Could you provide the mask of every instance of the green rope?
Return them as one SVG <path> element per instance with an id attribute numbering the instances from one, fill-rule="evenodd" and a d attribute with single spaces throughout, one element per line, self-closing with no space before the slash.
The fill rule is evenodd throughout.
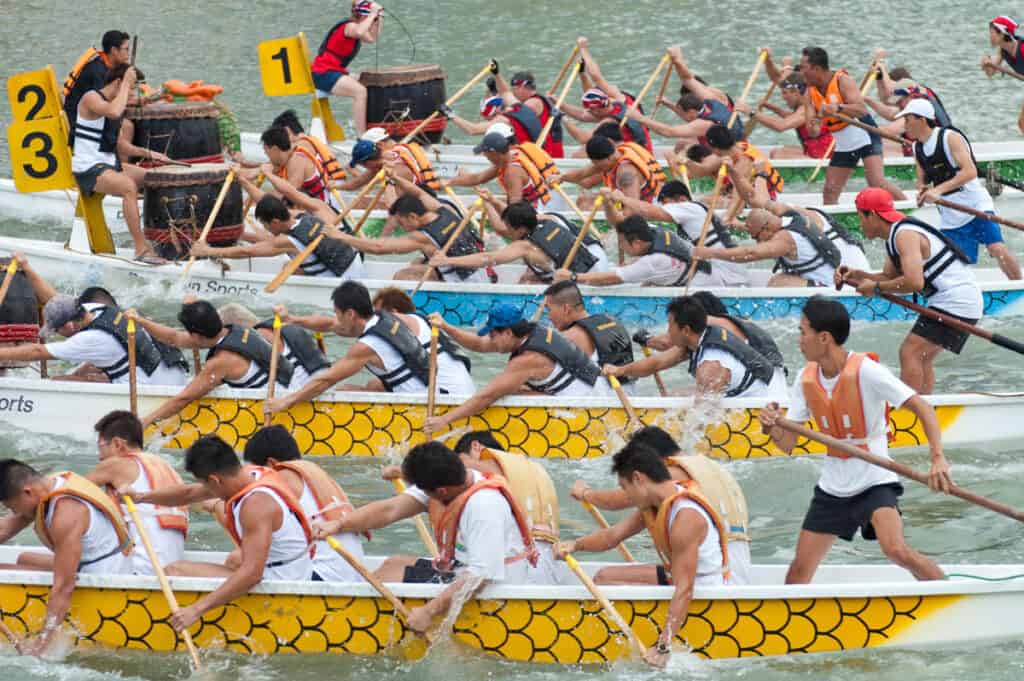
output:
<path id="1" fill-rule="evenodd" d="M 1012 581 L 1018 579 L 1024 578 L 1024 574 L 1017 574 L 1004 577 L 988 577 L 979 575 L 975 575 L 963 573 L 951 573 L 946 575 L 947 580 L 948 579 L 956 577 L 972 579 L 988 582 L 997 582 Z"/>

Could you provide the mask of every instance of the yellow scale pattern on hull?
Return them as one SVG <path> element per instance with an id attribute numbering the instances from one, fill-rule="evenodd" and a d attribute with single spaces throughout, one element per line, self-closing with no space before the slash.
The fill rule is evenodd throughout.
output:
<path id="1" fill-rule="evenodd" d="M 425 405 L 358 402 L 319 402 L 301 404 L 275 417 L 273 422 L 287 426 L 292 432 L 304 454 L 370 456 L 403 451 L 426 440 L 421 427 L 425 417 Z M 497 405 L 470 419 L 470 429 L 492 429 L 506 450 L 544 458 L 585 458 L 609 454 L 610 443 L 621 440 L 627 414 L 620 408 L 549 408 Z M 201 400 L 188 405 L 176 420 L 169 420 L 146 435 L 164 435 L 169 448 L 185 449 L 201 435 L 216 433 L 239 451 L 262 424 L 262 402 L 218 398 Z M 761 432 L 755 410 L 732 409 L 720 423 L 707 427 L 698 448 L 712 457 L 737 459 L 783 455 Z M 913 413 L 905 410 L 892 410 L 890 421 L 895 438 L 891 446 L 913 446 L 926 443 L 922 427 Z M 657 425 L 678 436 L 685 420 L 684 410 L 636 409 L 643 423 Z M 941 406 L 936 409 L 943 429 L 956 421 L 963 407 Z M 822 446 L 801 439 L 793 454 L 823 453 Z M 443 413 L 448 407 L 438 406 L 438 413 Z"/>
<path id="2" fill-rule="evenodd" d="M 833 651 L 880 646 L 957 601 L 959 596 L 894 597 L 751 600 L 694 600 L 686 625 L 676 640 L 706 658 L 781 655 Z M 414 659 L 424 653 L 424 642 L 409 636 L 386 600 L 362 597 L 251 594 L 206 614 L 191 630 L 198 646 L 259 654 L 342 653 L 364 655 L 386 653 Z M 557 600 L 483 601 L 469 601 L 455 624 L 455 639 L 472 648 L 513 661 L 568 664 L 608 662 L 628 654 L 626 643 L 593 601 Z M 184 650 L 168 623 L 169 611 L 161 592 L 80 587 L 74 593 L 70 618 L 77 633 L 76 644 L 161 651 Z M 38 631 L 44 618 L 47 586 L 0 585 L 3 621 L 17 634 Z M 652 645 L 665 618 L 669 601 L 628 601 L 615 604 L 645 645 Z M 182 605 L 192 603 L 199 594 L 184 592 L 177 594 Z"/>

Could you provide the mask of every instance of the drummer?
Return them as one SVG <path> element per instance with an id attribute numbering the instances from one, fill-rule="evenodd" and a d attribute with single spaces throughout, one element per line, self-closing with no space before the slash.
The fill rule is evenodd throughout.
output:
<path id="1" fill-rule="evenodd" d="M 64 82 L 62 91 L 64 111 L 66 115 L 70 134 L 69 145 L 74 148 L 74 135 L 79 102 L 86 93 L 104 88 L 109 70 L 121 64 L 129 64 L 131 59 L 130 34 L 119 30 L 109 30 L 102 35 L 101 50 L 89 47 L 78 59 Z"/>
<path id="2" fill-rule="evenodd" d="M 336 96 L 351 98 L 353 102 L 353 121 L 358 135 L 362 135 L 366 130 L 367 89 L 349 72 L 348 66 L 358 53 L 363 43 L 373 44 L 379 39 L 384 8 L 371 0 L 353 0 L 350 16 L 335 24 L 328 32 L 320 46 L 311 67 L 313 83 L 318 92 Z"/>

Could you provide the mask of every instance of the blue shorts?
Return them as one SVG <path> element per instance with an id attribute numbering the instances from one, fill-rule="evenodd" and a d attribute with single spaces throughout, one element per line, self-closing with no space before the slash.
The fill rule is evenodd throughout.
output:
<path id="1" fill-rule="evenodd" d="M 989 245 L 995 243 L 1000 243 L 1004 241 L 1000 227 L 991 220 L 979 217 L 975 217 L 974 219 L 962 226 L 954 229 L 942 229 L 943 234 L 950 238 L 964 253 L 972 264 L 977 264 L 978 250 L 979 244 Z"/>
<path id="2" fill-rule="evenodd" d="M 312 80 L 316 89 L 326 93 L 330 93 L 339 79 L 348 74 L 338 71 L 328 71 L 323 73 L 312 72 Z"/>

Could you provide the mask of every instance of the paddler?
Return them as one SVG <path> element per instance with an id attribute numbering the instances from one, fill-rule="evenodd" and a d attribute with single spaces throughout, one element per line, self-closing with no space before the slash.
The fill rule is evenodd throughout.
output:
<path id="1" fill-rule="evenodd" d="M 552 97 L 537 92 L 536 80 L 532 72 L 520 71 L 513 74 L 507 86 L 500 73 L 495 74 L 498 93 L 507 101 L 517 101 L 521 108 L 508 112 L 504 115 L 515 117 L 523 109 L 528 109 L 538 118 L 542 130 L 547 124 L 550 118 L 554 118 L 550 131 L 541 148 L 553 158 L 564 158 L 562 121 L 563 115 L 556 106 L 556 102 Z"/>
<path id="2" fill-rule="evenodd" d="M 122 490 L 128 488 L 143 494 L 181 485 L 183 480 L 170 464 L 161 457 L 144 451 L 143 428 L 138 418 L 128 411 L 112 411 L 100 419 L 94 427 L 100 463 L 84 477 L 99 487 L 111 490 Z M 146 533 L 162 567 L 182 559 L 189 526 L 188 506 L 158 505 L 135 499 Z M 143 575 L 154 575 L 154 569 L 134 523 L 129 523 L 134 549 L 131 559 L 133 573 Z M 127 509 L 123 508 L 123 516 L 128 517 Z"/>
<path id="3" fill-rule="evenodd" d="M 84 477 L 69 471 L 44 475 L 29 465 L 13 459 L 0 460 L 0 500 L 10 512 L 0 519 L 0 543 L 5 543 L 34 522 L 38 538 L 52 553 L 33 551 L 18 555 L 17 565 L 1 565 L 0 569 L 23 569 L 52 572 L 52 585 L 49 590 L 43 627 L 35 639 L 25 647 L 26 654 L 39 655 L 45 653 L 69 612 L 77 575 L 129 575 L 133 572 L 131 535 L 116 502 L 102 489 Z"/>
<path id="4" fill-rule="evenodd" d="M 474 154 L 483 154 L 491 164 L 490 168 L 474 173 L 466 173 L 461 170 L 457 176 L 445 182 L 445 186 L 478 186 L 496 179 L 506 194 L 506 203 L 510 204 L 523 200 L 527 201 L 536 207 L 540 204 L 546 204 L 552 197 L 544 176 L 551 159 L 539 148 L 534 145 L 525 147 L 511 143 L 508 137 L 498 132 L 493 131 L 486 133 L 480 143 L 473 148 Z"/>
<path id="5" fill-rule="evenodd" d="M 612 470 L 635 512 L 614 526 L 556 546 L 557 558 L 569 553 L 599 552 L 609 550 L 628 538 L 647 530 L 654 542 L 661 564 L 656 566 L 603 567 L 594 577 L 595 583 L 672 585 L 674 590 L 664 625 L 653 646 L 646 651 L 645 661 L 652 666 L 664 667 L 671 655 L 673 641 L 686 622 L 695 587 L 714 587 L 732 584 L 731 567 L 734 559 L 728 551 L 728 526 L 719 509 L 696 480 L 681 484 L 672 478 L 665 460 L 653 449 L 638 443 L 631 443 L 613 455 Z M 720 478 L 708 477 L 708 481 L 722 482 Z"/>
<path id="6" fill-rule="evenodd" d="M 80 99 L 87 93 L 94 90 L 102 90 L 106 84 L 106 76 L 110 70 L 122 64 L 129 64 L 131 60 L 130 34 L 119 30 L 109 30 L 102 35 L 101 50 L 90 47 L 77 59 L 62 87 L 63 106 L 69 128 L 69 145 L 74 149 L 75 127 Z"/>
<path id="7" fill-rule="evenodd" d="M 889 405 L 910 410 L 922 426 L 930 447 L 931 462 L 928 485 L 935 491 L 947 492 L 951 485 L 950 468 L 943 454 L 940 425 L 933 407 L 868 354 L 847 351 L 844 346 L 850 334 L 850 314 L 840 302 L 815 295 L 805 306 L 800 323 L 799 347 L 808 363 L 793 382 L 786 419 L 802 423 L 813 418 L 820 431 L 862 447 L 876 456 L 889 459 L 887 431 Z M 930 559 L 907 545 L 897 499 L 904 492 L 896 474 L 840 452 L 828 452 L 803 524 L 786 578 L 786 584 L 810 584 L 820 562 L 824 559 L 838 537 L 850 542 L 859 528 L 864 539 L 877 540 L 885 556 L 920 580 L 944 579 L 944 572 Z M 775 425 L 783 413 L 776 402 L 759 411 L 762 428 L 782 451 L 789 452 L 796 446 L 798 435 Z"/>
<path id="8" fill-rule="evenodd" d="M 416 633 L 425 633 L 437 618 L 446 615 L 456 599 L 470 598 L 487 584 L 517 585 L 529 583 L 529 566 L 538 564 L 539 553 L 530 530 L 530 518 L 513 496 L 505 478 L 468 469 L 457 454 L 438 442 L 428 442 L 412 448 L 402 461 L 402 477 L 422 491 L 431 501 L 431 518 L 440 554 L 436 560 L 419 561 L 412 557 L 398 556 L 387 559 L 376 572 L 383 581 L 448 584 L 443 592 L 423 605 L 412 609 L 406 625 Z"/>
<path id="9" fill-rule="evenodd" d="M 870 188 L 858 193 L 856 200 L 862 230 L 867 238 L 885 240 L 887 258 L 884 268 L 879 272 L 839 269 L 835 276 L 835 284 L 851 283 L 860 295 L 870 297 L 884 293 L 896 295 L 922 294 L 930 308 L 974 325 L 983 315 L 984 303 L 981 292 L 969 265 L 969 259 L 954 241 L 938 228 L 894 210 L 892 195 L 883 189 Z M 927 317 L 920 316 L 900 348 L 901 380 L 921 394 L 931 394 L 935 388 L 934 359 L 945 349 L 959 355 L 969 336 L 965 331 L 958 330 Z"/>
<path id="10" fill-rule="evenodd" d="M 304 146 L 292 143 L 290 132 L 285 127 L 271 127 L 264 131 L 260 139 L 265 154 L 270 161 L 272 174 L 287 180 L 292 186 L 313 198 L 328 203 L 330 177 L 318 160 L 315 153 Z"/>
<path id="11" fill-rule="evenodd" d="M 322 170 L 327 182 L 327 202 L 333 209 L 341 209 L 330 190 L 346 179 L 347 174 L 343 166 L 329 145 L 317 137 L 306 134 L 294 110 L 289 109 L 276 117 L 270 127 L 279 127 L 286 130 L 293 148 L 299 153 L 312 155 L 316 163 Z"/>
<path id="12" fill-rule="evenodd" d="M 998 72 L 996 67 L 1006 63 L 1016 74 L 1024 75 L 1024 43 L 1018 35 L 1019 25 L 1017 21 L 1005 15 L 1001 15 L 989 22 L 989 31 L 990 45 L 999 49 L 995 56 L 985 55 L 981 61 L 981 68 L 990 78 Z M 1024 134 L 1024 108 L 1022 108 L 1018 118 L 1018 127 Z"/>
<path id="13" fill-rule="evenodd" d="M 650 152 L 638 144 L 630 142 L 617 143 L 607 137 L 595 134 L 586 142 L 585 149 L 590 164 L 578 169 L 562 174 L 560 180 L 570 182 L 588 187 L 603 183 L 607 187 L 619 190 L 628 197 L 641 199 L 653 203 L 665 181 L 665 175 L 661 165 Z"/>
<path id="14" fill-rule="evenodd" d="M 579 233 L 580 225 L 557 213 L 539 213 L 527 200 L 507 205 L 482 188 L 478 194 L 483 198 L 488 220 L 494 231 L 510 241 L 501 249 L 458 256 L 436 254 L 429 263 L 437 267 L 490 267 L 521 261 L 527 266 L 518 283 L 550 283 L 557 268 L 564 264 Z M 606 271 L 609 266 L 607 255 L 601 242 L 591 235 L 587 235 L 568 269 L 577 273 Z"/>
<path id="15" fill-rule="evenodd" d="M 890 72 L 886 67 L 884 61 L 878 60 L 878 71 L 880 76 L 876 81 L 878 99 L 865 96 L 865 100 L 871 108 L 883 118 L 893 122 L 882 129 L 896 135 L 904 135 L 906 130 L 904 120 L 897 116 L 913 99 L 923 98 L 931 104 L 936 114 L 935 118 L 940 127 L 949 127 L 953 125 L 951 118 L 935 91 L 911 78 L 909 70 L 905 67 L 897 67 Z M 913 155 L 912 144 L 906 142 L 901 149 L 906 157 Z"/>
<path id="16" fill-rule="evenodd" d="M 749 341 L 749 337 L 732 332 L 725 324 L 709 324 L 707 311 L 700 302 L 690 295 L 672 299 L 667 308 L 668 334 L 672 347 L 667 350 L 622 366 L 607 365 L 603 367 L 604 373 L 615 376 L 639 378 L 670 368 L 688 359 L 688 372 L 694 377 L 698 396 L 745 397 L 781 397 L 785 390 L 785 383 L 778 380 L 775 363 L 756 349 Z"/>
<path id="17" fill-rule="evenodd" d="M 819 159 L 825 156 L 833 145 L 833 136 L 806 102 L 806 84 L 801 74 L 796 72 L 780 70 L 771 63 L 770 53 L 766 63 L 766 69 L 778 86 L 787 108 L 782 108 L 770 102 L 764 102 L 761 106 L 773 113 L 768 113 L 755 109 L 746 103 L 738 102 L 735 108 L 757 123 L 778 133 L 793 129 L 800 141 L 800 146 L 783 146 L 773 148 L 769 154 L 770 159 L 795 158 L 810 158 Z"/>
<path id="18" fill-rule="evenodd" d="M 526 512 L 539 555 L 538 564 L 527 566 L 527 582 L 534 585 L 557 584 L 558 580 L 553 561 L 553 545 L 559 538 L 559 504 L 554 485 L 548 473 L 540 463 L 523 455 L 504 451 L 492 431 L 471 431 L 459 438 L 454 450 L 468 470 L 504 478 L 515 500 Z M 382 528 L 436 507 L 424 491 L 414 485 L 406 488 L 403 493 L 370 502 L 332 522 L 323 522 L 313 527 L 319 537 L 332 532 L 367 532 Z M 388 481 L 401 477 L 401 466 L 390 465 L 383 468 L 382 477 Z"/>
<path id="19" fill-rule="evenodd" d="M 365 386 L 336 386 L 339 390 L 383 391 L 405 394 L 426 394 L 429 368 L 430 325 L 420 316 L 373 309 L 369 291 L 361 283 L 350 281 L 337 286 L 332 295 L 335 316 L 293 317 L 284 312 L 282 320 L 322 332 L 334 331 L 339 337 L 357 339 L 349 347 L 347 353 L 326 371 L 320 373 L 300 390 L 264 402 L 266 412 L 272 414 L 316 397 L 365 368 L 374 378 Z M 469 371 L 470 362 L 445 335 L 440 340 L 437 369 L 437 394 L 470 395 L 476 388 Z"/>
<path id="20" fill-rule="evenodd" d="M 730 584 L 749 584 L 751 563 L 749 521 L 746 498 L 741 487 L 727 468 L 710 458 L 701 454 L 685 455 L 670 434 L 658 426 L 645 426 L 631 436 L 628 444 L 646 447 L 656 452 L 664 461 L 672 480 L 685 485 L 692 480 L 697 483 L 714 508 L 723 510 L 723 520 L 728 533 L 728 549 L 731 577 Z M 593 489 L 584 481 L 578 478 L 571 488 L 570 495 L 577 500 L 604 510 L 621 511 L 631 507 L 629 498 L 621 488 Z M 613 571 L 627 579 L 635 579 L 640 583 L 670 585 L 669 574 L 663 565 L 625 566 L 621 568 L 607 568 L 606 577 L 613 577 Z"/>
<path id="21" fill-rule="evenodd" d="M 157 408 L 142 418 L 143 425 L 147 427 L 177 414 L 190 403 L 205 396 L 221 384 L 240 389 L 265 388 L 269 379 L 272 347 L 261 335 L 251 329 L 224 324 L 213 305 L 207 301 L 188 299 L 182 305 L 177 318 L 185 330 L 178 330 L 142 317 L 134 310 L 125 311 L 125 316 L 133 320 L 160 341 L 182 349 L 208 349 L 206 360 L 197 375 L 176 395 L 167 399 Z M 281 387 L 295 389 L 292 364 L 279 353 L 276 380 Z"/>
<path id="22" fill-rule="evenodd" d="M 734 187 L 744 186 L 748 187 L 747 195 L 764 200 L 776 198 L 784 186 L 784 180 L 765 155 L 747 141 L 737 141 L 727 126 L 715 124 L 709 129 L 706 135 L 707 147 L 712 153 L 707 160 L 699 164 L 689 164 L 691 177 L 712 176 L 718 172 L 721 164 L 725 164 L 728 174 L 723 189 L 726 195 L 730 194 Z"/>
<path id="23" fill-rule="evenodd" d="M 351 168 L 362 167 L 365 171 L 339 187 L 350 191 L 362 188 L 377 176 L 380 170 L 386 167 L 391 177 L 404 179 L 436 194 L 442 190 L 442 186 L 431 161 L 424 149 L 416 142 L 396 142 L 383 128 L 375 127 L 366 131 L 353 146 L 350 164 Z M 395 186 L 389 186 L 382 197 L 381 206 L 385 208 L 390 207 L 396 197 Z"/>
<path id="24" fill-rule="evenodd" d="M 505 368 L 484 387 L 460 405 L 442 414 L 426 419 L 424 428 L 428 433 L 440 431 L 458 421 L 478 414 L 500 398 L 528 390 L 544 395 L 566 397 L 608 395 L 611 390 L 597 365 L 581 350 L 552 327 L 524 319 L 521 309 L 505 302 L 491 307 L 486 323 L 475 334 L 450 325 L 437 313 L 430 315 L 431 322 L 449 334 L 460 345 L 475 352 L 510 354 L 510 359 Z"/>
<path id="25" fill-rule="evenodd" d="M 917 172 L 918 206 L 942 199 L 994 215 L 993 200 L 981 179 L 970 142 L 962 131 L 954 127 L 940 124 L 937 112 L 929 100 L 922 98 L 910 99 L 895 118 L 904 122 L 906 136 L 912 140 Z M 983 243 L 1008 279 L 1015 280 L 1021 279 L 1021 269 L 1017 260 L 1005 244 L 999 225 L 987 218 L 977 217 L 942 206 L 937 206 L 940 219 L 939 229 L 954 242 L 973 264 L 977 264 L 978 246 Z"/>
<path id="26" fill-rule="evenodd" d="M 906 198 L 899 189 L 885 178 L 881 139 L 878 135 L 848 124 L 832 116 L 837 113 L 874 125 L 857 82 L 844 70 L 831 70 L 827 53 L 822 47 L 806 47 L 802 52 L 800 72 L 808 87 L 805 104 L 833 135 L 836 143 L 826 174 L 823 198 L 825 204 L 837 203 L 840 195 L 859 163 L 863 162 L 865 179 L 870 187 L 885 187 L 898 199 Z"/>
<path id="27" fill-rule="evenodd" d="M 242 465 L 232 448 L 217 436 L 205 436 L 198 439 L 185 454 L 185 469 L 206 488 L 208 494 L 225 502 L 225 525 L 235 544 L 240 547 L 240 560 L 237 566 L 183 560 L 172 564 L 166 568 L 167 575 L 224 579 L 215 590 L 205 593 L 170 617 L 171 626 L 179 632 L 190 627 L 205 613 L 244 595 L 263 580 L 310 581 L 313 574 L 313 534 L 300 503 L 280 474 L 266 469 L 257 469 L 258 477 Z"/>
<path id="28" fill-rule="evenodd" d="M 384 8 L 372 0 L 353 0 L 350 16 L 335 24 L 328 32 L 319 47 L 311 67 L 313 83 L 318 92 L 353 99 L 353 122 L 359 136 L 366 130 L 367 91 L 358 78 L 350 74 L 348 66 L 358 53 L 363 44 L 374 44 L 379 39 Z"/>

